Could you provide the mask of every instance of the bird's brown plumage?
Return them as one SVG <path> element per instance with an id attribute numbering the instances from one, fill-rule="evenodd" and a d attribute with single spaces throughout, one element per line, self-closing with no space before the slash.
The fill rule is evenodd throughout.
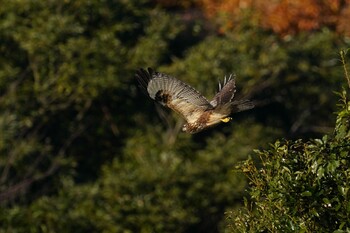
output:
<path id="1" fill-rule="evenodd" d="M 222 121 L 227 122 L 231 118 L 228 118 L 231 113 L 246 110 L 252 108 L 253 104 L 247 100 L 243 101 L 232 101 L 236 90 L 235 81 L 231 76 L 227 79 L 225 79 L 222 85 L 219 82 L 219 90 L 210 102 L 194 88 L 175 78 L 162 73 L 156 72 L 149 68 L 148 71 L 142 69 L 138 69 L 135 76 L 141 87 L 146 91 L 149 96 L 157 102 L 172 109 L 182 115 L 185 119 L 187 123 L 183 127 L 183 131 L 191 133 L 196 133 L 211 126 L 218 124 Z"/>

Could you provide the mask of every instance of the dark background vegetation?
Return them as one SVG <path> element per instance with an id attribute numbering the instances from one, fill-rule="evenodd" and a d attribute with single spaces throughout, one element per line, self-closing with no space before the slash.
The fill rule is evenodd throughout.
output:
<path id="1" fill-rule="evenodd" d="M 238 0 L 210 1 L 92 0 L 56 1 L 16 0 L 0 2 L 0 232 L 278 232 L 345 232 L 350 230 L 349 173 L 349 108 L 346 91 L 347 85 L 339 51 L 350 46 L 350 1 L 273 1 L 250 1 Z M 219 80 L 231 73 L 237 74 L 238 95 L 256 100 L 256 109 L 233 115 L 233 121 L 191 136 L 180 131 L 182 121 L 179 116 L 156 105 L 138 89 L 133 76 L 138 67 L 151 67 L 170 74 L 192 85 L 209 98 L 213 96 Z"/>

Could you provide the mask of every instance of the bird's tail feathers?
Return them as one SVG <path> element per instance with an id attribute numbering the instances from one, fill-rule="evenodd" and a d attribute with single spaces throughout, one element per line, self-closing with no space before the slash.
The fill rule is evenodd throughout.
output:
<path id="1" fill-rule="evenodd" d="M 231 102 L 232 113 L 236 112 L 240 112 L 244 111 L 249 110 L 255 107 L 255 106 L 254 102 L 247 99 L 243 99 L 245 100 L 238 100 Z"/>

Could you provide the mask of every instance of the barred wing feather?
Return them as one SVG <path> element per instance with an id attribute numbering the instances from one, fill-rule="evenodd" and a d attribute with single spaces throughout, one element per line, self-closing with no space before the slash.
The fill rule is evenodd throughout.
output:
<path id="1" fill-rule="evenodd" d="M 223 84 L 221 85 L 220 81 L 219 84 L 219 90 L 216 94 L 213 99 L 210 103 L 215 107 L 226 104 L 232 101 L 233 98 L 236 91 L 235 79 L 234 79 L 231 74 L 227 80 L 225 76 L 225 78 Z"/>
<path id="2" fill-rule="evenodd" d="M 136 74 L 136 78 L 140 84 L 147 92 L 150 97 L 163 105 L 168 107 L 181 114 L 185 118 L 187 122 L 192 123 L 196 121 L 202 114 L 206 110 L 213 108 L 207 99 L 196 90 L 190 86 L 173 77 L 167 75 L 159 72 L 154 72 L 150 67 L 147 71 L 143 69 L 139 69 Z"/>

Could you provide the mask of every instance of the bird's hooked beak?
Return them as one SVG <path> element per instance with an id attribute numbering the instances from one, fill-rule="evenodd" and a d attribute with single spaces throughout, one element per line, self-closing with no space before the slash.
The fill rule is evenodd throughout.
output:
<path id="1" fill-rule="evenodd" d="M 225 117 L 227 118 L 222 118 L 221 121 L 225 123 L 229 122 L 229 121 L 233 119 L 230 117 Z"/>

